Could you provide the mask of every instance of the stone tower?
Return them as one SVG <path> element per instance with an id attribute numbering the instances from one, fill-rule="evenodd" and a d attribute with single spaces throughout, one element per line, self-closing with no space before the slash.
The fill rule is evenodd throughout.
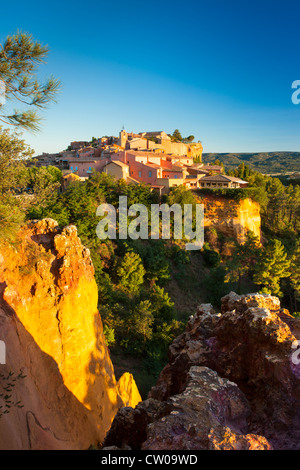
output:
<path id="1" fill-rule="evenodd" d="M 118 145 L 125 148 L 127 140 L 128 140 L 128 135 L 127 133 L 123 128 L 119 134 L 119 138 Z"/>

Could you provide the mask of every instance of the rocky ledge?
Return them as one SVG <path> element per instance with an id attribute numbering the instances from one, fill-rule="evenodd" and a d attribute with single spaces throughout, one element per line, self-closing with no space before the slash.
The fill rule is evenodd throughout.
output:
<path id="1" fill-rule="evenodd" d="M 169 362 L 162 371 L 156 384 L 149 393 L 149 397 L 135 408 L 126 407 L 119 410 L 105 439 L 103 449 L 108 447 L 155 450 L 159 449 L 170 450 L 178 449 L 245 450 L 300 449 L 300 365 L 298 340 L 300 336 L 300 321 L 292 317 L 287 310 L 281 309 L 278 298 L 257 293 L 240 296 L 232 292 L 222 299 L 221 313 L 217 313 L 210 304 L 201 305 L 189 320 L 185 332 L 174 340 L 169 349 Z"/>

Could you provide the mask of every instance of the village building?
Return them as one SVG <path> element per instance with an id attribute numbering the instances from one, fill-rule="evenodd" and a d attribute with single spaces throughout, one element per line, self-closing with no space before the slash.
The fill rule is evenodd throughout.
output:
<path id="1" fill-rule="evenodd" d="M 63 192 L 67 189 L 69 185 L 75 182 L 83 182 L 88 178 L 80 177 L 74 173 L 68 173 L 64 175 L 63 174 L 60 191 Z"/>
<path id="2" fill-rule="evenodd" d="M 199 183 L 201 188 L 239 188 L 248 186 L 248 182 L 238 178 L 225 175 L 223 175 L 217 174 L 219 175 L 215 175 L 205 176 L 201 178 Z"/>
<path id="3" fill-rule="evenodd" d="M 181 142 L 173 142 L 170 136 L 163 131 L 147 132 L 142 132 L 138 134 L 128 133 L 123 129 L 119 134 L 118 145 L 122 148 L 128 150 L 144 150 L 159 151 L 166 154 L 173 154 L 179 156 L 188 156 L 192 158 L 197 157 L 201 162 L 203 149 L 201 142 L 196 143 L 196 142 L 187 143 Z"/>
<path id="4" fill-rule="evenodd" d="M 33 167 L 33 166 L 37 167 L 46 166 L 58 166 L 59 164 L 59 159 L 60 155 L 56 153 L 55 154 L 43 153 L 41 153 L 43 154 L 32 158 L 27 164 L 28 167 Z"/>
<path id="5" fill-rule="evenodd" d="M 74 141 L 72 142 L 71 142 L 69 147 L 71 151 L 72 150 L 76 150 L 75 151 L 80 149 L 86 146 L 87 144 L 88 146 L 88 142 L 84 141 Z"/>
<path id="6" fill-rule="evenodd" d="M 137 183 L 141 182 L 136 180 L 130 176 L 130 171 L 129 166 L 122 162 L 117 160 L 108 163 L 104 165 L 102 172 L 110 175 L 117 179 L 122 179 L 126 181 L 128 183 L 139 184 Z"/>
<path id="7" fill-rule="evenodd" d="M 71 142 L 68 149 L 57 154 L 44 154 L 34 159 L 34 165 L 39 166 L 46 166 L 51 165 L 56 166 L 62 170 L 64 175 L 69 174 L 77 175 L 78 178 L 90 178 L 94 171 L 104 172 L 118 179 L 122 179 L 129 183 L 144 183 L 161 194 L 168 192 L 173 187 L 184 185 L 187 189 L 206 188 L 233 188 L 246 187 L 248 183 L 238 178 L 230 177 L 223 174 L 225 168 L 221 165 L 207 164 L 202 163 L 202 142 L 174 142 L 172 138 L 163 131 L 139 132 L 141 133 L 127 132 L 122 128 L 118 138 L 113 136 L 106 136 L 98 139 L 93 138 L 91 143 L 80 141 Z"/>
<path id="8" fill-rule="evenodd" d="M 69 168 L 70 172 L 75 173 L 79 176 L 82 177 L 88 177 L 92 175 L 93 171 L 95 171 L 102 172 L 104 167 L 106 163 L 104 160 L 98 160 L 86 158 L 75 158 L 77 159 L 73 159 L 69 160 Z"/>

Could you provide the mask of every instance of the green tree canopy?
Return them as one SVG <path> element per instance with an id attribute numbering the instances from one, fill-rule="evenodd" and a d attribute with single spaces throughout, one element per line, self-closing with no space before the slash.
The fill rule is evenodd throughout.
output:
<path id="1" fill-rule="evenodd" d="M 300 300 L 300 241 L 298 240 L 296 244 L 295 250 L 291 259 L 291 264 L 290 269 L 291 273 L 290 280 L 291 285 L 294 291 L 294 305 L 295 311 L 297 308 L 297 304 Z"/>
<path id="2" fill-rule="evenodd" d="M 279 296 L 283 296 L 280 290 L 280 282 L 282 278 L 286 278 L 290 276 L 290 262 L 288 258 L 285 249 L 280 240 L 276 239 L 272 239 L 267 242 L 254 268 L 254 274 L 253 278 L 254 282 L 262 286 L 262 292 Z"/>
<path id="3" fill-rule="evenodd" d="M 18 194 L 20 188 L 24 187 L 26 184 L 25 167 L 24 163 L 26 159 L 32 155 L 32 151 L 19 136 L 16 132 L 12 133 L 8 130 L 3 130 L 0 126 L 0 237 L 10 238 L 23 220 L 25 216 L 24 207 L 28 202 L 28 196 L 24 194 Z"/>
<path id="4" fill-rule="evenodd" d="M 179 130 L 177 129 L 175 129 L 171 137 L 172 137 L 172 140 L 180 142 L 182 141 L 182 136 Z"/>
<path id="5" fill-rule="evenodd" d="M 225 267 L 226 272 L 225 282 L 237 282 L 237 292 L 241 295 L 241 289 L 242 277 L 250 272 L 254 270 L 257 258 L 259 257 L 261 250 L 259 241 L 258 237 L 255 236 L 253 232 L 249 231 L 247 234 L 246 239 L 244 244 L 240 244 L 237 242 L 235 242 L 235 248 L 232 255 L 231 259 L 227 263 Z"/>
<path id="6" fill-rule="evenodd" d="M 117 275 L 119 279 L 119 285 L 121 289 L 130 294 L 136 294 L 144 280 L 145 270 L 141 259 L 139 255 L 129 250 L 124 257 L 120 259 L 117 268 Z"/>

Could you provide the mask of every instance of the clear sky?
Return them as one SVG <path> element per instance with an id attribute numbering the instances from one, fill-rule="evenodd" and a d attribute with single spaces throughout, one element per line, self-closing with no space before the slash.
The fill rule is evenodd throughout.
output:
<path id="1" fill-rule="evenodd" d="M 104 135 L 118 135 L 123 125 L 128 132 L 163 130 L 170 134 L 178 127 L 183 136 L 193 135 L 203 143 L 204 152 L 300 151 L 300 106 L 292 103 L 292 82 L 300 79 L 299 33 L 300 29 L 300 1 L 296 1 L 176 0 L 158 0 L 147 2 L 134 0 L 86 1 L 54 0 L 50 2 L 17 0 L 0 4 L 0 42 L 18 29 L 28 32 L 50 48 L 47 64 L 40 68 L 42 79 L 52 74 L 62 81 L 62 90 L 56 103 L 43 113 L 44 120 L 42 131 L 34 136 L 24 132 L 24 137 L 37 153 L 61 151 L 73 140 L 86 140 Z"/>

